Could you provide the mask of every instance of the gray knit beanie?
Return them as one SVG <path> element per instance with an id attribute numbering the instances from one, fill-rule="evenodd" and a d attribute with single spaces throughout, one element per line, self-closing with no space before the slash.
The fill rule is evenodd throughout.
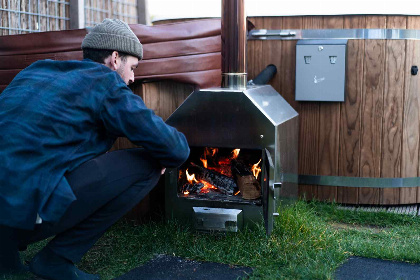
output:
<path id="1" fill-rule="evenodd" d="M 119 51 L 129 54 L 136 57 L 140 60 L 143 58 L 143 50 L 142 45 L 137 37 L 130 28 L 127 23 L 117 19 L 105 19 L 99 24 L 92 28 L 90 32 L 86 35 L 82 43 L 82 49 L 87 48 L 100 49 L 104 50 Z"/>

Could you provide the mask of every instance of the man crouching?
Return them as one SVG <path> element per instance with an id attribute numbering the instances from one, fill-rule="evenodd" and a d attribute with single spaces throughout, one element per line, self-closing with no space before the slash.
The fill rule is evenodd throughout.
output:
<path id="1" fill-rule="evenodd" d="M 99 279 L 99 276 L 80 271 L 75 265 L 103 234 L 111 226 L 142 200 L 147 193 L 155 186 L 166 167 L 179 167 L 188 157 L 189 149 L 185 136 L 174 128 L 167 125 L 146 106 L 140 97 L 134 95 L 127 85 L 134 82 L 134 70 L 143 56 L 142 44 L 127 24 L 119 20 L 106 19 L 87 34 L 82 43 L 84 61 L 39 61 L 20 72 L 0 96 L 0 273 L 11 273 L 24 270 L 17 249 L 23 249 L 29 244 L 54 236 L 52 240 L 34 257 L 29 266 L 31 272 L 46 279 Z M 116 151 L 107 153 L 116 139 L 123 135 L 142 148 Z"/>

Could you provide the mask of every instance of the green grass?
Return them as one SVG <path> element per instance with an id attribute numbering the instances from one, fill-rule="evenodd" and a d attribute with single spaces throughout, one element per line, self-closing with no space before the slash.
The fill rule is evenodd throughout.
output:
<path id="1" fill-rule="evenodd" d="M 404 215 L 382 212 L 377 213 L 342 210 L 333 205 L 324 204 L 316 203 L 317 215 L 320 217 L 329 225 L 334 222 L 338 222 L 350 225 L 348 229 L 339 231 L 341 238 L 340 244 L 353 255 L 416 263 L 420 263 L 420 226 L 420 217 L 416 216 Z"/>
<path id="2" fill-rule="evenodd" d="M 79 264 L 80 268 L 91 273 L 98 273 L 105 279 L 112 279 L 149 260 L 158 254 L 168 254 L 201 261 L 211 261 L 253 267 L 254 272 L 250 279 L 333 279 L 334 270 L 351 255 L 420 263 L 420 218 L 396 214 L 359 212 L 338 209 L 336 205 L 314 202 L 308 203 L 299 201 L 292 205 L 281 207 L 272 235 L 268 238 L 262 225 L 258 225 L 252 229 L 248 229 L 236 234 L 213 235 L 196 233 L 185 226 L 173 221 L 167 223 L 155 222 L 139 225 L 128 222 L 120 222 L 105 234 Z M 45 243 L 32 245 L 22 256 L 28 261 Z M 30 274 L 24 274 L 20 279 L 28 279 Z"/>

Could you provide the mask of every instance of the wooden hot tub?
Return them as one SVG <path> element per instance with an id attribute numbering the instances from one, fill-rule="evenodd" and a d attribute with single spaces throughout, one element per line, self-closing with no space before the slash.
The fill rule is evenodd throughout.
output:
<path id="1" fill-rule="evenodd" d="M 352 178 L 358 178 L 358 187 L 352 187 L 329 185 L 299 185 L 299 191 L 309 199 L 327 200 L 350 204 L 411 204 L 420 202 L 420 188 L 415 184 L 410 187 L 384 188 L 379 186 L 392 183 L 388 178 L 401 178 L 392 181 L 406 182 L 406 178 L 419 177 L 420 93 L 420 75 L 411 75 L 411 67 L 415 65 L 420 67 L 420 40 L 348 40 L 348 45 L 345 94 L 345 102 L 295 102 L 295 48 L 297 40 L 248 40 L 248 78 L 252 78 L 267 65 L 271 63 L 277 65 L 278 73 L 270 84 L 300 113 L 299 158 L 299 175 L 317 175 L 318 179 L 327 176 L 340 179 L 345 178 L 352 186 Z M 361 16 L 310 16 L 288 17 L 263 17 L 249 18 L 258 29 L 420 29 L 420 16 Z M 362 177 L 384 179 L 376 188 L 361 187 Z"/>

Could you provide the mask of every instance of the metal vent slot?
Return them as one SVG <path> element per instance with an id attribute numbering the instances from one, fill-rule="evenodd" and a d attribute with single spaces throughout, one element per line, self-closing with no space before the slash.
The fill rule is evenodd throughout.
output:
<path id="1" fill-rule="evenodd" d="M 238 232 L 242 227 L 242 218 L 243 220 L 242 210 L 236 209 L 217 208 L 203 207 L 193 207 L 194 218 L 195 224 L 196 229 L 202 231 L 215 231 Z"/>

